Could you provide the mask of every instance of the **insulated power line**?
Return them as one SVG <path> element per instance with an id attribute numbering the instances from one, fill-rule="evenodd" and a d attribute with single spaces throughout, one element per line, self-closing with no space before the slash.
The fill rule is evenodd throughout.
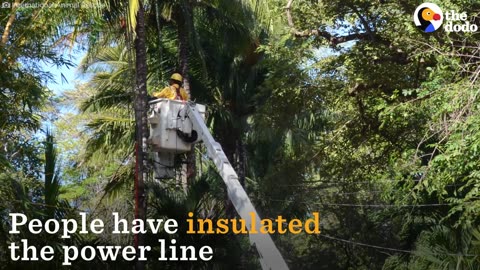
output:
<path id="1" fill-rule="evenodd" d="M 385 247 L 374 245 L 367 244 L 353 241 L 339 238 L 328 235 L 322 234 L 318 234 L 318 236 L 328 239 L 336 241 L 338 241 L 346 243 L 353 245 L 361 246 L 378 249 L 404 253 L 414 254 L 417 252 L 410 250 L 406 250 L 393 248 Z M 452 253 L 443 253 L 438 255 L 458 256 L 471 257 L 473 257 L 480 256 L 480 254 L 472 254 Z M 430 253 L 433 254 L 435 253 Z"/>
<path id="2" fill-rule="evenodd" d="M 410 250 L 406 250 L 393 248 L 385 247 L 374 245 L 367 244 L 339 238 L 323 234 L 318 234 L 318 236 L 332 240 L 338 241 L 354 245 L 363 246 L 378 249 L 387 250 L 397 252 L 407 253 L 414 254 L 415 252 Z"/>
<path id="3" fill-rule="evenodd" d="M 331 183 L 315 185 L 307 184 L 303 184 L 283 185 L 279 185 L 277 186 L 286 187 L 295 187 L 301 189 L 317 190 L 317 188 L 320 193 L 322 190 L 326 190 L 333 189 L 338 187 L 340 188 L 346 186 L 344 185 L 353 184 L 371 184 L 367 186 L 370 186 L 375 184 L 371 182 L 359 182 L 355 183 L 343 183 L 335 184 Z M 358 190 L 360 191 L 352 192 L 347 192 L 335 193 L 335 195 L 351 195 L 359 193 L 368 194 L 380 194 L 385 192 L 386 191 L 374 190 Z M 463 185 L 455 184 L 450 184 L 446 185 L 443 186 L 447 187 L 460 187 Z"/>
<path id="4" fill-rule="evenodd" d="M 437 207 L 446 206 L 459 205 L 456 203 L 443 203 L 421 204 L 404 204 L 400 205 L 390 204 L 360 204 L 338 203 L 324 203 L 310 202 L 291 200 L 283 200 L 269 199 L 270 201 L 277 202 L 287 202 L 300 203 L 310 205 L 332 206 L 353 207 L 369 207 L 373 208 L 404 207 Z M 473 202 L 464 202 L 463 204 L 471 203 L 475 203 Z"/>
<path id="5" fill-rule="evenodd" d="M 293 187 L 303 187 L 303 186 L 311 188 L 319 187 L 342 186 L 346 185 L 365 184 L 369 184 L 373 185 L 381 183 L 392 183 L 403 184 L 408 183 L 407 180 L 394 180 L 382 179 L 384 180 L 364 181 L 360 181 L 356 182 L 354 181 L 350 182 L 332 181 L 319 181 L 305 182 L 297 184 L 281 184 L 278 186 Z M 447 184 L 449 185 L 444 185 L 447 186 L 454 187 L 463 186 L 460 184 Z M 412 180 L 413 182 L 417 183 L 420 181 L 418 180 Z"/>

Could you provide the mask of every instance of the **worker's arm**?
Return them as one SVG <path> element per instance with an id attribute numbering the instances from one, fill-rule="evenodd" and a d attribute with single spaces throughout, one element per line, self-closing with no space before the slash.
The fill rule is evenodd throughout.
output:
<path id="1" fill-rule="evenodd" d="M 189 100 L 189 98 L 188 93 L 184 90 L 186 89 L 182 88 L 180 90 L 180 94 L 182 98 L 182 100 L 186 100 L 185 101 Z"/>
<path id="2" fill-rule="evenodd" d="M 169 87 L 165 87 L 162 91 L 158 92 L 154 92 L 152 95 L 157 98 L 171 98 L 171 92 Z"/>

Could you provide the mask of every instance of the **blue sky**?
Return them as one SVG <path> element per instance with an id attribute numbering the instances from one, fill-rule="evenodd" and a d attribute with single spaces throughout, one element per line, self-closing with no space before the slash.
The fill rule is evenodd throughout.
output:
<path id="1" fill-rule="evenodd" d="M 77 69 L 81 61 L 85 54 L 85 51 L 76 50 L 75 47 L 70 51 L 68 50 L 63 53 L 63 57 L 72 62 L 73 66 L 69 67 L 63 66 L 58 66 L 52 63 L 41 62 L 39 64 L 43 71 L 48 72 L 53 76 L 53 80 L 49 80 L 45 86 L 53 92 L 56 97 L 61 96 L 66 91 L 75 89 L 76 82 L 85 82 L 87 78 L 82 78 L 82 76 L 78 74 Z M 77 113 L 76 108 L 66 107 L 61 105 L 57 108 L 60 115 L 71 113 Z M 51 119 L 44 119 L 42 126 L 42 130 L 50 129 L 51 130 L 55 130 L 55 126 Z M 36 134 L 41 138 L 44 136 L 43 131 Z M 63 74 L 64 79 L 61 78 Z"/>
<path id="2" fill-rule="evenodd" d="M 56 95 L 60 95 L 66 90 L 70 90 L 74 89 L 75 85 L 75 81 L 84 81 L 76 72 L 78 66 L 81 60 L 86 53 L 82 51 L 79 51 L 74 48 L 71 52 L 68 51 L 64 53 L 64 57 L 70 60 L 75 65 L 72 67 L 67 67 L 63 66 L 59 67 L 53 64 L 48 64 L 43 61 L 40 65 L 44 71 L 50 72 L 54 78 L 54 82 L 49 82 L 46 86 Z M 62 73 L 66 80 L 62 80 Z"/>

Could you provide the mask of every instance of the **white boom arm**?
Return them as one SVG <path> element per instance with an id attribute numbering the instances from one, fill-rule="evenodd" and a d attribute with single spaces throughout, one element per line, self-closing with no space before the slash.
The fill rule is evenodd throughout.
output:
<path id="1" fill-rule="evenodd" d="M 251 244 L 255 246 L 260 256 L 260 262 L 263 270 L 288 270 L 288 267 L 279 251 L 272 240 L 269 234 L 263 234 L 259 232 L 260 226 L 260 218 L 243 187 L 238 181 L 238 177 L 232 166 L 228 160 L 220 144 L 214 140 L 197 109 L 194 104 L 186 104 L 186 113 L 191 121 L 193 129 L 197 131 L 199 137 L 207 147 L 207 156 L 212 159 L 227 187 L 228 196 L 241 218 L 245 220 L 249 231 L 252 226 L 252 215 L 254 215 L 255 228 L 259 233 L 254 234 L 250 233 L 249 237 Z"/>

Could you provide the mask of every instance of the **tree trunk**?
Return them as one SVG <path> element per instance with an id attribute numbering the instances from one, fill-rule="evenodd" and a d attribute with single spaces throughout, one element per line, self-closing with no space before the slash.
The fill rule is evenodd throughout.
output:
<path id="1" fill-rule="evenodd" d="M 136 66 L 135 109 L 136 137 L 136 172 L 135 195 L 135 218 L 145 220 L 146 216 L 146 203 L 145 182 L 147 174 L 146 168 L 147 144 L 146 144 L 148 132 L 147 119 L 147 90 L 146 86 L 147 78 L 147 71 L 145 23 L 143 2 L 139 0 L 139 9 L 137 14 L 136 35 L 135 44 Z M 143 234 L 136 234 L 136 247 L 145 245 L 145 238 Z M 136 261 L 136 269 L 141 270 L 145 269 L 145 264 L 141 261 Z"/>
<path id="2" fill-rule="evenodd" d="M 179 43 L 179 68 L 181 73 L 183 77 L 183 86 L 188 95 L 190 99 L 192 99 L 188 72 L 189 67 L 188 64 L 189 36 L 187 25 L 188 16 L 192 16 L 191 8 L 190 4 L 186 1 L 186 8 L 184 13 L 179 12 L 177 16 L 178 37 Z M 187 153 L 187 158 L 186 173 L 181 175 L 185 175 L 185 179 L 182 179 L 184 185 L 190 185 L 195 180 L 196 174 L 196 165 L 195 146 L 193 146 L 191 151 Z"/>
<path id="3" fill-rule="evenodd" d="M 163 81 L 163 60 L 162 41 L 161 26 L 160 22 L 161 22 L 160 16 L 161 18 L 160 1 L 158 0 L 156 1 L 155 2 L 155 10 L 156 22 L 158 37 L 158 45 L 159 61 L 160 65 L 158 73 L 159 77 L 158 80 Z"/>
<path id="4" fill-rule="evenodd" d="M 7 22 L 5 26 L 3 34 L 2 33 L 1 44 L 3 46 L 5 46 L 8 40 L 9 35 L 14 22 L 16 17 L 16 10 L 18 7 L 21 1 L 19 0 L 15 0 L 13 6 L 11 7 L 12 9 L 11 13 Z"/>
<path id="5" fill-rule="evenodd" d="M 239 179 L 240 184 L 245 188 L 246 167 L 246 150 L 242 138 L 237 139 L 237 152 L 236 150 L 237 156 L 237 172 Z"/>
<path id="6" fill-rule="evenodd" d="M 4 31 L 1 38 L 0 43 L 0 49 L 4 49 L 4 46 L 5 48 L 8 41 L 8 38 L 10 34 L 11 30 L 12 27 L 16 17 L 16 10 L 21 2 L 20 0 L 15 0 L 13 5 L 11 13 L 7 22 L 4 28 Z M 4 61 L 3 60 L 3 56 L 4 55 L 0 54 L 0 62 Z"/>
<path id="7" fill-rule="evenodd" d="M 177 17 L 178 36 L 179 44 L 178 42 L 179 50 L 179 68 L 181 73 L 183 77 L 183 86 L 189 97 L 191 98 L 188 70 L 188 64 L 189 35 L 187 27 L 187 20 L 186 16 L 191 16 L 190 7 L 188 3 L 186 3 L 187 7 L 184 13 L 179 11 Z"/>

